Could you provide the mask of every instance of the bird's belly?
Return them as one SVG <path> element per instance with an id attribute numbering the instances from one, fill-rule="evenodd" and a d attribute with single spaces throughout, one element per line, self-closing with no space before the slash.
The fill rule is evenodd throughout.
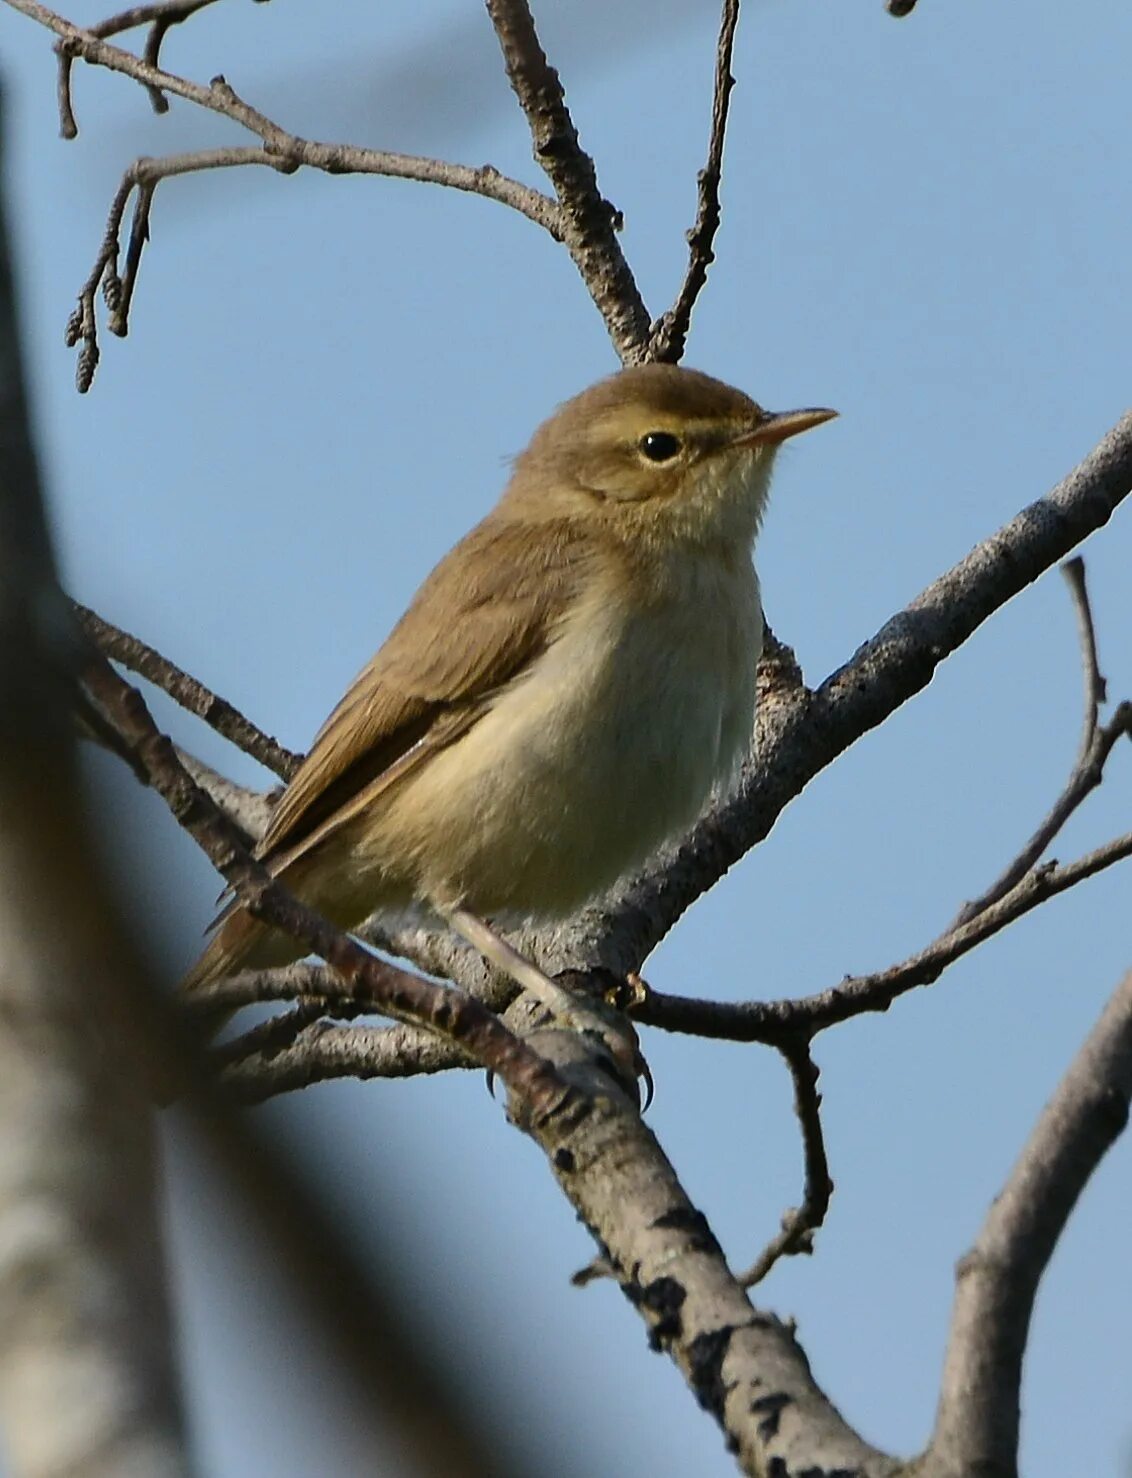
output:
<path id="1" fill-rule="evenodd" d="M 434 757 L 392 797 L 381 826 L 369 841 L 376 849 L 418 859 L 414 890 L 441 905 L 460 902 L 487 916 L 535 919 L 566 915 L 644 860 L 664 841 L 693 824 L 715 784 L 733 770 L 736 747 L 748 737 L 753 703 L 753 655 L 735 663 L 735 630 L 715 630 L 702 611 L 691 613 L 696 629 L 689 631 L 687 613 L 676 611 L 668 625 L 658 618 L 613 630 L 604 622 L 565 635 L 507 690 L 465 736 Z"/>

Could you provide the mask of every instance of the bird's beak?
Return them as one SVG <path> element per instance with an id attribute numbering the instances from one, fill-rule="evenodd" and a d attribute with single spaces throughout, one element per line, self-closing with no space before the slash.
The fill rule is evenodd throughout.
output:
<path id="1" fill-rule="evenodd" d="M 839 413 L 831 409 L 813 408 L 779 413 L 765 413 L 762 419 L 752 428 L 739 434 L 731 444 L 737 446 L 756 446 L 776 444 L 819 425 L 836 417 Z"/>

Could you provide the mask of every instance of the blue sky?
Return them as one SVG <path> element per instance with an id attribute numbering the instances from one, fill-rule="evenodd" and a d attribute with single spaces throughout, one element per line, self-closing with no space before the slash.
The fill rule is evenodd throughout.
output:
<path id="1" fill-rule="evenodd" d="M 29 21 L 1 14 L 10 194 L 37 416 L 62 560 L 72 593 L 156 645 L 293 747 L 301 748 L 437 558 L 497 497 L 512 455 L 557 402 L 615 366 L 605 332 L 563 251 L 501 206 L 405 182 L 246 172 L 163 184 L 126 342 L 109 338 L 93 393 L 79 399 L 61 329 L 93 258 L 120 170 L 132 157 L 236 139 L 235 131 L 178 103 L 161 119 L 123 79 L 78 72 L 79 141 L 57 141 L 50 40 Z M 687 362 L 738 384 L 771 407 L 830 403 L 842 419 L 784 450 L 758 560 L 770 620 L 817 682 L 943 569 L 1062 476 L 1128 406 L 1132 279 L 1127 71 L 1132 14 L 1119 0 L 1096 0 L 1087 17 L 1049 0 L 1018 8 L 925 0 L 901 23 L 876 0 L 748 0 L 741 19 L 718 260 L 694 320 Z M 1038 913 L 887 1013 L 828 1033 L 818 1041 L 835 1197 L 814 1257 L 776 1268 L 760 1297 L 794 1318 L 819 1380 L 869 1439 L 911 1453 L 931 1429 L 953 1274 L 1036 1115 L 1129 960 L 1129 873 L 1115 870 Z M 537 1157 L 470 1075 L 421 1083 L 324 1086 L 262 1111 L 270 1130 L 304 1150 L 320 1194 L 422 1302 L 461 1365 L 488 1368 L 500 1437 L 536 1471 L 633 1474 L 734 1471 L 719 1438 L 614 1288 L 567 1286 L 591 1248 Z M 1072 610 L 1054 573 L 993 619 L 910 705 L 813 783 L 759 848 L 692 910 L 646 968 L 656 987 L 735 998 L 807 992 L 894 961 L 924 944 L 1012 857 L 1061 785 L 1078 742 L 1080 683 Z M 218 72 L 280 123 L 311 135 L 491 163 L 537 183 L 526 134 L 477 5 L 387 6 L 217 6 L 169 38 L 167 64 L 203 80 Z M 190 1398 L 205 1472 L 296 1478 L 357 1472 L 335 1405 L 279 1300 L 278 1286 L 174 1123 L 169 1133 L 172 1248 Z M 541 29 L 606 192 L 625 212 L 624 246 L 654 314 L 676 293 L 706 140 L 716 5 L 544 5 Z M 1030 1478 L 1127 1471 L 1132 1461 L 1126 1373 L 1132 1154 L 1126 1141 L 1106 1160 L 1072 1222 L 1040 1292 L 1024 1386 L 1023 1469 Z M 645 1043 L 659 1091 L 649 1119 L 737 1267 L 750 1261 L 799 1194 L 800 1154 L 785 1073 L 770 1052 L 651 1035 Z M 218 883 L 154 798 L 95 761 L 122 817 L 113 851 L 172 980 L 195 953 Z M 1085 550 L 1109 692 L 1132 696 L 1132 519 L 1126 509 Z M 1065 859 L 1129 827 L 1132 757 L 1116 754 L 1109 777 L 1054 849 Z M 190 720 L 156 705 L 181 741 L 249 783 L 264 777 Z"/>

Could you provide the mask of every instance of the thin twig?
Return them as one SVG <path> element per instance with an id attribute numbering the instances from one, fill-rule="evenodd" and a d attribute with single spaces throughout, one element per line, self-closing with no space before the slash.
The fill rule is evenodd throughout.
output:
<path id="1" fill-rule="evenodd" d="M 561 237 L 605 323 L 616 351 L 624 364 L 639 363 L 648 357 L 650 328 L 648 312 L 616 236 L 622 216 L 600 193 L 593 160 L 581 146 L 557 72 L 549 64 L 541 46 L 527 0 L 485 0 L 501 48 L 509 81 L 529 123 L 535 159 L 552 182 L 562 214 L 563 232 Z"/>
<path id="2" fill-rule="evenodd" d="M 90 27 L 91 34 L 103 39 L 143 25 L 150 26 L 143 52 L 144 61 L 155 69 L 159 64 L 161 44 L 168 30 L 214 2 L 214 0 L 155 0 L 155 2 L 132 7 Z M 62 39 L 55 47 L 58 63 L 58 79 L 57 83 L 61 137 L 73 140 L 79 134 L 71 94 L 71 74 L 75 51 Z M 159 88 L 145 84 L 154 111 L 159 114 L 168 112 L 169 103 Z"/>
<path id="3" fill-rule="evenodd" d="M 285 780 L 289 780 L 297 769 L 302 757 L 282 747 L 273 737 L 264 733 L 228 702 L 214 693 L 138 638 L 116 627 L 88 608 L 72 601 L 72 607 L 82 628 L 104 654 L 157 686 L 182 707 L 200 718 L 224 738 Z"/>
<path id="4" fill-rule="evenodd" d="M 1011 892 L 966 924 L 947 931 L 924 950 L 881 972 L 859 977 L 846 977 L 841 984 L 810 996 L 766 1002 L 720 1002 L 652 992 L 630 1012 L 636 1021 L 668 1030 L 739 1042 L 756 1041 L 779 1047 L 801 1032 L 810 1036 L 862 1013 L 885 1011 L 897 997 L 914 988 L 934 983 L 949 965 L 1044 902 L 1132 855 L 1132 833 L 1128 833 L 1063 866 L 1051 861 L 1032 871 Z"/>
<path id="5" fill-rule="evenodd" d="M 356 173 L 415 180 L 477 194 L 518 211 L 560 241 L 565 241 L 568 224 L 573 232 L 572 254 L 581 267 L 593 254 L 581 237 L 582 220 L 568 221 L 565 211 L 552 199 L 489 166 L 473 167 L 425 157 L 309 140 L 289 132 L 240 98 L 221 75 L 206 86 L 166 71 L 148 53 L 143 58 L 102 38 L 96 30 L 79 27 L 36 0 L 5 0 L 12 7 L 51 30 L 60 40 L 59 100 L 64 135 L 77 131 L 70 99 L 70 65 L 75 57 L 130 77 L 148 90 L 150 96 L 173 94 L 232 120 L 262 139 L 263 149 L 219 149 L 135 162 L 126 173 L 113 202 L 103 247 L 67 326 L 69 344 L 84 340 L 77 375 L 80 390 L 90 387 L 98 357 L 93 314 L 94 295 L 104 278 L 109 282 L 111 330 L 123 334 L 138 258 L 147 233 L 149 207 L 154 187 L 162 179 L 199 170 L 260 163 L 287 174 L 303 165 L 333 174 Z M 117 270 L 118 242 L 125 206 L 135 188 L 139 195 L 132 237 L 133 272 L 119 282 Z M 154 7 L 143 6 L 124 14 L 138 24 L 153 16 Z M 630 288 L 633 281 L 621 259 Z M 647 316 L 641 306 L 647 334 Z"/>
<path id="6" fill-rule="evenodd" d="M 1085 714 L 1083 732 L 1080 748 L 1080 758 L 1084 759 L 1090 750 L 1099 720 L 1099 711 L 1107 699 L 1107 683 L 1100 671 L 1095 628 L 1086 580 L 1084 559 L 1075 555 L 1060 567 L 1069 589 L 1077 618 L 1084 685 L 1084 704 Z"/>
<path id="7" fill-rule="evenodd" d="M 739 0 L 724 0 L 717 50 L 710 139 L 706 166 L 699 172 L 697 216 L 688 234 L 689 259 L 684 280 L 675 302 L 653 328 L 651 335 L 651 357 L 664 362 L 678 363 L 683 356 L 693 308 L 707 280 L 708 269 L 714 260 L 714 240 L 720 224 L 720 183 L 730 95 L 735 82 L 731 69 L 734 41 L 739 15 Z"/>
<path id="8" fill-rule="evenodd" d="M 972 1250 L 960 1261 L 936 1425 L 923 1471 L 933 1474 L 1016 1472 L 1022 1362 L 1037 1288 L 1068 1219 L 1097 1166 L 1127 1125 L 1132 1094 L 1132 971 L 1118 987 L 1051 1098 L 989 1212 Z"/>
<path id="9" fill-rule="evenodd" d="M 1099 670 L 1095 631 L 1086 585 L 1083 559 L 1075 557 L 1062 566 L 1074 603 L 1079 628 L 1084 689 L 1084 714 L 1082 736 L 1076 761 L 1065 786 L 1045 818 L 1018 855 L 982 895 L 962 906 L 954 925 L 965 924 L 1008 892 L 1027 874 L 1088 795 L 1102 783 L 1105 765 L 1113 747 L 1124 736 L 1132 737 L 1132 701 L 1120 704 L 1107 725 L 1099 726 L 1099 710 L 1106 697 L 1106 683 Z"/>
<path id="10" fill-rule="evenodd" d="M 819 1070 L 813 1060 L 807 1041 L 797 1041 L 780 1049 L 790 1071 L 794 1086 L 794 1106 L 802 1134 L 804 1154 L 804 1183 L 802 1204 L 784 1213 L 780 1231 L 764 1249 L 756 1261 L 738 1280 L 747 1289 L 762 1281 L 780 1257 L 813 1252 L 813 1233 L 823 1225 L 834 1187 L 829 1171 L 820 1114 L 821 1096 L 817 1089 Z"/>
<path id="11" fill-rule="evenodd" d="M 367 1013 L 371 1009 L 366 1003 L 358 1001 L 333 1003 L 319 997 L 303 997 L 291 1010 L 279 1014 L 212 1048 L 208 1055 L 215 1066 L 220 1067 L 258 1057 L 268 1062 L 285 1049 L 293 1047 L 302 1033 L 325 1023 L 327 1016 L 331 1014 L 345 1021 Z"/>
<path id="12" fill-rule="evenodd" d="M 160 180 L 191 173 L 247 166 L 266 166 L 280 173 L 291 173 L 298 166 L 259 147 L 224 147 L 159 158 L 140 157 L 127 168 L 113 198 L 101 244 L 92 269 L 79 294 L 78 305 L 68 320 L 65 337 L 68 348 L 83 340 L 76 371 L 76 385 L 81 394 L 91 387 L 100 357 L 97 336 L 95 302 L 100 286 L 109 313 L 108 327 L 116 336 L 125 338 L 142 252 L 149 238 L 149 222 L 154 193 Z M 124 270 L 119 271 L 120 239 L 124 215 L 131 196 L 135 197 Z"/>

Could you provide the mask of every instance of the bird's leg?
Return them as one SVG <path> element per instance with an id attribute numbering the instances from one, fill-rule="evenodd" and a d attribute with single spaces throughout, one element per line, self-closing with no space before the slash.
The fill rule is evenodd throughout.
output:
<path id="1" fill-rule="evenodd" d="M 628 1068 L 635 1081 L 641 1059 L 634 1029 L 627 1021 L 619 1022 L 615 1030 L 610 1020 L 591 1009 L 575 995 L 565 990 L 517 950 L 489 924 L 466 908 L 456 907 L 444 910 L 444 917 L 454 931 L 489 961 L 535 997 L 563 1024 L 576 1030 L 594 1032 L 607 1044 L 620 1065 Z"/>

